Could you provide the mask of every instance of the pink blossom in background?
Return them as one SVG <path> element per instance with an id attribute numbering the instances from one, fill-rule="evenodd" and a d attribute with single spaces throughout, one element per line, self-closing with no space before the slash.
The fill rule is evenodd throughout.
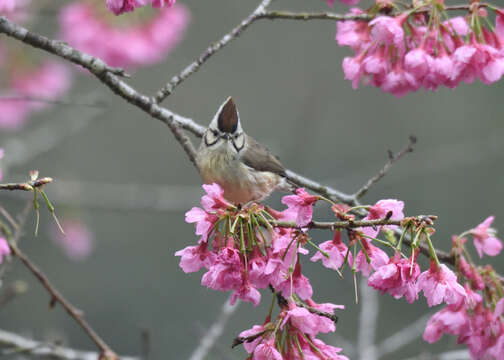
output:
<path id="1" fill-rule="evenodd" d="M 35 67 L 27 69 L 23 68 L 14 68 L 9 75 L 8 84 L 8 89 L 4 89 L 1 93 L 0 98 L 0 129 L 11 130 L 18 130 L 24 126 L 28 118 L 33 112 L 46 108 L 51 105 L 43 100 L 55 100 L 63 96 L 71 88 L 71 75 L 69 68 L 59 62 L 53 61 L 47 61 Z"/>
<path id="2" fill-rule="evenodd" d="M 11 252 L 11 251 L 6 239 L 2 237 L 0 237 L 0 265 L 3 261 L 3 259 L 5 255 L 9 255 Z"/>
<path id="3" fill-rule="evenodd" d="M 496 256 L 501 252 L 502 248 L 502 244 L 501 240 L 496 237 L 496 231 L 490 227 L 495 217 L 490 216 L 475 228 L 470 231 L 474 238 L 474 245 L 481 259 L 484 254 L 491 256 Z"/>
<path id="4" fill-rule="evenodd" d="M 28 18 L 27 8 L 31 0 L 0 0 L 0 16 L 5 16 L 11 20 L 17 22 L 22 22 L 27 20 Z"/>
<path id="5" fill-rule="evenodd" d="M 108 18 L 98 14 L 97 10 L 85 2 L 74 2 L 62 8 L 59 18 L 61 38 L 75 48 L 100 58 L 112 66 L 131 67 L 150 65 L 162 61 L 168 54 L 181 40 L 189 21 L 189 11 L 183 5 L 177 5 L 157 11 L 155 15 L 141 23 L 128 22 L 127 24 L 120 25 Z"/>
<path id="6" fill-rule="evenodd" d="M 15 9 L 16 5 L 16 0 L 0 0 L 0 12 L 2 13 L 6 13 L 11 12 Z"/>
<path id="7" fill-rule="evenodd" d="M 11 79 L 12 90 L 17 94 L 37 99 L 48 100 L 54 100 L 64 95 L 69 89 L 71 85 L 71 74 L 69 68 L 61 63 L 53 61 L 47 61 L 37 68 L 30 71 L 23 70 L 14 73 Z M 35 101 L 28 101 L 27 104 L 31 109 L 39 110 L 49 105 L 47 103 Z"/>
<path id="8" fill-rule="evenodd" d="M 171 6 L 175 4 L 176 0 L 106 0 L 106 6 L 108 10 L 112 12 L 116 15 L 119 15 L 123 13 L 128 12 L 134 11 L 135 8 L 142 7 L 151 4 L 151 6 L 156 8 L 167 7 Z"/>
<path id="9" fill-rule="evenodd" d="M 62 234 L 55 224 L 51 232 L 53 241 L 62 248 L 63 252 L 73 261 L 81 261 L 86 259 L 92 252 L 94 248 L 94 239 L 93 235 L 85 224 L 78 220 L 62 219 L 61 225 L 66 234 Z"/>

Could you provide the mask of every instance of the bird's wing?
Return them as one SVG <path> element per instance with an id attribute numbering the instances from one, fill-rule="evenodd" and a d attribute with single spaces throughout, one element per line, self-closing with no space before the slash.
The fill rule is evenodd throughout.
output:
<path id="1" fill-rule="evenodd" d="M 278 159 L 278 158 L 271 154 L 270 152 L 264 145 L 260 144 L 255 140 L 249 136 L 247 136 L 247 146 L 241 157 L 245 165 L 250 167 L 259 171 L 266 171 L 274 173 L 285 177 L 285 169 Z"/>

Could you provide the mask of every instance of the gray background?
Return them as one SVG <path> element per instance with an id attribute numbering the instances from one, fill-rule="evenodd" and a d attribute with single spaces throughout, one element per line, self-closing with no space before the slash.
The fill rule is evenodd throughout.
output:
<path id="1" fill-rule="evenodd" d="M 452 90 L 442 89 L 435 93 L 420 91 L 400 99 L 365 86 L 355 92 L 343 77 L 341 61 L 352 52 L 347 48 L 339 48 L 334 40 L 335 23 L 326 21 L 299 22 L 262 20 L 246 31 L 241 38 L 217 54 L 196 74 L 180 86 L 164 105 L 205 125 L 227 95 L 234 96 L 246 131 L 272 149 L 287 167 L 346 192 L 354 192 L 386 162 L 386 149 L 399 150 L 413 133 L 419 140 L 415 152 L 399 163 L 363 200 L 369 204 L 386 197 L 405 200 L 407 214 L 438 214 L 436 242 L 439 248 L 449 249 L 451 236 L 477 224 L 490 214 L 496 215 L 495 227 L 503 228 L 502 188 L 504 181 L 502 165 L 502 83 L 487 86 L 477 83 Z M 185 359 L 196 346 L 200 334 L 213 323 L 227 295 L 204 288 L 199 284 L 202 273 L 184 275 L 173 252 L 196 242 L 193 225 L 184 223 L 184 212 L 197 204 L 201 194 L 199 177 L 167 127 L 111 94 L 92 77 L 77 73 L 78 82 L 68 97 L 75 102 L 105 101 L 105 111 L 76 106 L 57 106 L 33 117 L 26 130 L 14 134 L 0 133 L 0 146 L 20 140 L 21 147 L 35 148 L 38 155 L 10 169 L 11 181 L 35 168 L 57 180 L 46 191 L 55 201 L 58 214 L 77 216 L 90 226 L 96 237 L 96 250 L 86 262 L 70 262 L 47 236 L 52 221 L 44 210 L 38 239 L 32 236 L 34 220 L 32 216 L 21 245 L 71 301 L 84 310 L 88 320 L 119 354 L 135 354 L 141 351 L 140 331 L 143 327 L 151 332 L 153 359 Z M 193 18 L 183 42 L 161 64 L 136 71 L 130 83 L 140 90 L 151 94 L 254 9 L 258 1 L 216 0 L 211 1 L 179 0 L 190 8 Z M 0 327 L 40 339 L 62 339 L 75 348 L 94 349 L 93 344 L 59 306 L 50 312 L 47 294 L 25 269 L 14 260 L 4 283 L 19 279 L 29 282 L 29 292 L 0 310 Z M 353 342 L 356 338 L 359 308 L 354 302 L 351 274 L 347 272 L 344 281 L 318 264 L 307 264 L 304 268 L 312 283 L 317 301 L 344 304 L 348 308 L 340 313 L 337 334 Z M 242 303 L 208 359 L 244 359 L 244 351 L 228 347 L 236 334 L 262 321 L 272 297 L 263 290 L 263 303 L 257 308 Z M 385 295 L 380 301 L 378 339 L 387 338 L 429 310 L 423 297 L 413 306 Z M 455 338 L 446 338 L 432 347 L 420 340 L 386 358 L 401 359 L 426 351 L 440 351 L 455 347 Z M 318 0 L 276 1 L 275 9 L 298 10 L 324 10 L 325 2 Z M 1 195 L 0 203 L 15 213 L 30 195 Z M 47 13 L 39 29 L 53 35 L 56 18 Z M 328 232 L 313 232 L 317 243 L 331 238 Z M 317 217 L 328 218 L 328 209 L 320 205 Z M 274 206 L 280 207 L 279 194 L 267 201 Z M 53 139 L 58 143 L 45 151 L 45 145 Z M 337 345 L 333 336 L 323 338 Z M 127 184 L 124 188 L 105 184 Z M 499 260 L 492 261 L 502 271 Z M 345 11 L 338 4 L 335 11 Z"/>

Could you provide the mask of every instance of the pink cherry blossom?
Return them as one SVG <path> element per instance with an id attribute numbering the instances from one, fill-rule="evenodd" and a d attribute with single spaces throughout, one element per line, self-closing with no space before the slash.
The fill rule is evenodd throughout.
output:
<path id="1" fill-rule="evenodd" d="M 496 233 L 495 230 L 490 227 L 495 217 L 490 216 L 475 228 L 470 231 L 473 236 L 474 240 L 474 245 L 481 259 L 484 254 L 491 256 L 496 256 L 501 252 L 502 248 L 502 241 L 495 236 Z"/>
<path id="2" fill-rule="evenodd" d="M 98 13 L 96 9 L 86 2 L 77 1 L 63 7 L 59 16 L 61 38 L 72 46 L 80 50 L 100 58 L 112 66 L 135 67 L 153 64 L 162 61 L 171 50 L 180 42 L 189 20 L 189 12 L 184 6 L 180 5 L 162 9 L 153 17 L 146 19 L 141 23 L 132 23 L 127 26 L 120 26 L 115 22 Z"/>
<path id="3" fill-rule="evenodd" d="M 209 235 L 218 219 L 218 216 L 209 213 L 198 207 L 194 207 L 186 213 L 185 216 L 185 221 L 188 223 L 196 223 L 196 235 L 201 235 L 200 241 L 205 242 L 207 241 Z"/>
<path id="4" fill-rule="evenodd" d="M 206 242 L 202 242 L 197 246 L 189 246 L 183 249 L 176 252 L 174 256 L 181 256 L 180 264 L 179 265 L 185 273 L 197 272 L 204 267 L 208 269 L 213 263 L 216 255 L 208 250 L 208 245 Z"/>
<path id="5" fill-rule="evenodd" d="M 302 227 L 310 223 L 313 213 L 313 204 L 320 199 L 318 196 L 309 194 L 302 188 L 296 188 L 296 195 L 290 195 L 282 197 L 282 203 L 288 206 L 288 209 L 284 210 L 284 217 L 296 222 L 296 224 Z"/>
<path id="6" fill-rule="evenodd" d="M 259 305 L 261 298 L 260 292 L 255 288 L 248 278 L 244 276 L 243 279 L 242 285 L 232 293 L 230 301 L 231 306 L 235 303 L 238 298 L 244 301 L 252 302 L 255 306 Z"/>
<path id="7" fill-rule="evenodd" d="M 416 261 L 416 255 L 413 264 L 413 271 L 411 268 L 412 259 L 405 259 L 401 258 L 400 254 L 397 253 L 390 259 L 389 263 L 378 268 L 368 279 L 368 284 L 377 290 L 379 290 L 383 293 L 388 293 L 397 299 L 398 299 L 404 296 L 409 303 L 412 303 L 418 299 L 418 288 L 416 282 L 420 273 L 420 268 Z"/>
<path id="8" fill-rule="evenodd" d="M 62 219 L 61 225 L 65 232 L 64 235 L 55 224 L 51 231 L 52 235 L 52 239 L 64 252 L 72 261 L 82 261 L 89 257 L 94 249 L 94 236 L 86 225 L 81 221 L 77 219 Z"/>
<path id="9" fill-rule="evenodd" d="M 213 263 L 208 270 L 203 276 L 201 282 L 202 285 L 215 290 L 228 291 L 237 289 L 241 286 L 242 282 L 241 264 L 240 255 L 238 250 L 230 247 L 226 247 L 221 249 Z"/>
<path id="10" fill-rule="evenodd" d="M 400 220 L 404 218 L 403 210 L 404 206 L 404 202 L 398 200 L 392 199 L 386 199 L 384 200 L 379 200 L 376 204 L 369 208 L 368 214 L 363 220 L 373 220 L 386 218 L 389 212 L 393 212 L 390 218 L 392 220 Z M 370 237 L 375 238 L 378 234 L 382 228 L 380 225 L 375 228 L 371 227 L 366 227 L 361 229 L 362 233 Z M 396 228 L 396 226 L 383 226 L 383 228 L 387 228 L 392 229 Z"/>
<path id="11" fill-rule="evenodd" d="M 3 258 L 11 253 L 11 251 L 6 239 L 2 237 L 0 237 L 0 264 L 2 264 L 3 260 Z"/>
<path id="12" fill-rule="evenodd" d="M 327 241 L 322 243 L 318 245 L 320 249 L 326 252 L 329 257 L 327 257 L 319 251 L 316 252 L 314 256 L 312 256 L 310 260 L 316 262 L 314 261 L 322 260 L 322 264 L 327 268 L 335 270 L 339 269 L 343 264 L 346 256 L 349 264 L 352 265 L 353 263 L 353 259 L 352 255 L 348 250 L 347 246 L 341 241 L 341 231 L 335 231 L 334 238 L 332 241 Z"/>
<path id="13" fill-rule="evenodd" d="M 106 6 L 108 10 L 112 12 L 116 15 L 119 15 L 123 13 L 133 11 L 137 8 L 145 6 L 150 3 L 152 7 L 159 8 L 166 6 L 171 6 L 177 1 L 175 0 L 115 0 L 106 0 Z"/>
<path id="14" fill-rule="evenodd" d="M 356 270 L 361 272 L 365 276 L 369 276 L 372 270 L 376 270 L 389 262 L 389 257 L 384 251 L 377 247 L 371 244 L 371 242 L 365 239 L 362 239 L 362 244 L 364 248 L 360 250 L 355 259 L 355 266 Z M 367 262 L 366 253 L 370 259 L 370 263 Z"/>
<path id="15" fill-rule="evenodd" d="M 298 295 L 300 299 L 305 300 L 312 297 L 313 293 L 312 287 L 308 279 L 301 272 L 301 264 L 298 262 L 295 267 L 293 273 L 286 277 L 283 282 L 276 285 L 276 290 L 280 292 L 284 297 L 288 298 L 294 293 Z"/>
<path id="16" fill-rule="evenodd" d="M 444 264 L 437 266 L 435 262 L 431 260 L 431 265 L 429 269 L 421 274 L 418 279 L 418 289 L 424 292 L 429 307 L 437 305 L 444 301 L 449 305 L 458 304 L 466 299 L 466 292 L 462 286 L 457 281 L 456 275 Z"/>
<path id="17" fill-rule="evenodd" d="M 360 52 L 366 44 L 370 42 L 370 30 L 368 25 L 366 22 L 349 20 L 347 21 L 341 21 L 337 23 L 337 30 L 335 39 L 337 40 L 339 46 L 350 46 L 355 52 Z M 359 15 L 365 13 L 361 10 L 356 8 L 351 9 L 351 15 Z"/>
<path id="18" fill-rule="evenodd" d="M 465 311 L 455 310 L 450 307 L 446 307 L 433 315 L 428 322 L 423 335 L 423 339 L 428 342 L 431 343 L 437 342 L 444 333 L 454 335 L 459 335 L 463 332 L 469 330 L 470 325 L 470 321 Z"/>
<path id="19" fill-rule="evenodd" d="M 252 328 L 241 332 L 239 335 L 240 338 L 249 338 L 265 332 L 266 329 L 264 325 L 254 325 Z M 257 336 L 253 341 L 247 342 L 248 341 L 243 342 L 244 349 L 249 353 L 253 353 L 258 344 L 262 341 L 263 337 L 261 336 Z"/>
<path id="20" fill-rule="evenodd" d="M 283 360 L 283 358 L 279 351 L 276 349 L 275 338 L 276 337 L 272 336 L 259 344 L 255 349 L 253 355 L 253 360 Z"/>
<path id="21" fill-rule="evenodd" d="M 380 43 L 387 45 L 394 45 L 400 49 L 403 49 L 404 45 L 404 31 L 402 27 L 403 23 L 407 19 L 407 15 L 401 15 L 397 17 L 379 16 L 373 20 L 368 24 L 371 28 L 371 35 L 372 39 Z"/>
<path id="22" fill-rule="evenodd" d="M 201 199 L 201 203 L 203 207 L 206 211 L 211 211 L 224 210 L 228 208 L 234 206 L 224 198 L 224 191 L 218 184 L 214 183 L 212 184 L 203 184 L 202 186 L 206 193 Z"/>

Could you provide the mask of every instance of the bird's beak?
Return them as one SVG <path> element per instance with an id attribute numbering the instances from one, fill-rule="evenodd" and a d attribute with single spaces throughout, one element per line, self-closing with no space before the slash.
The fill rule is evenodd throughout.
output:
<path id="1" fill-rule="evenodd" d="M 221 138 L 225 139 L 225 140 L 229 141 L 231 137 L 229 133 L 226 133 L 222 135 Z"/>

